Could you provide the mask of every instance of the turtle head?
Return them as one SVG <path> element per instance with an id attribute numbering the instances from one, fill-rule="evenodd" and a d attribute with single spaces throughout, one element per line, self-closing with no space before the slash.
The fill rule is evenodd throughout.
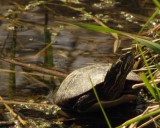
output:
<path id="1" fill-rule="evenodd" d="M 122 54 L 122 56 L 111 66 L 110 70 L 112 73 L 113 71 L 116 77 L 116 80 L 120 79 L 119 78 L 123 76 L 127 76 L 129 72 L 130 72 L 133 67 L 135 60 L 134 62 L 134 57 L 132 53 L 133 52 L 126 52 L 128 53 Z"/>
<path id="2" fill-rule="evenodd" d="M 104 85 L 105 93 L 104 91 L 105 98 L 110 99 L 115 99 L 119 97 L 122 92 L 124 88 L 125 81 L 128 74 L 131 70 L 133 67 L 135 60 L 134 62 L 134 57 L 132 53 L 133 52 L 128 52 L 124 54 L 114 63 L 113 63 L 111 67 L 107 73 L 104 81 Z"/>

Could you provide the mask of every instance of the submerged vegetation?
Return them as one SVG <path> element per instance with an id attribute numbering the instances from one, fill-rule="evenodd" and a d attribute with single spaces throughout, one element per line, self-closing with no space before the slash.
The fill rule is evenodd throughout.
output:
<path id="1" fill-rule="evenodd" d="M 112 115 L 117 107 L 108 110 L 104 110 L 95 88 L 93 89 L 104 116 L 101 120 L 105 117 L 109 128 L 115 127 L 119 128 L 126 127 L 134 128 L 136 127 L 140 128 L 149 126 L 154 127 L 160 127 L 160 79 L 160 30 L 160 2 L 157 0 L 145 0 L 147 1 L 136 0 L 128 2 L 125 0 L 98 0 L 90 1 L 76 0 L 59 1 L 49 0 L 31 1 L 8 0 L 1 2 L 0 27 L 1 27 L 0 46 L 1 51 L 0 60 L 1 72 L 0 76 L 1 81 L 0 88 L 0 113 L 5 113 L 0 120 L 0 127 L 8 127 L 12 126 L 23 127 L 23 126 L 30 127 L 69 127 L 67 123 L 78 121 L 78 123 L 71 123 L 72 127 L 78 126 L 83 127 L 90 125 L 95 127 L 94 120 L 89 123 L 85 119 L 71 117 L 67 118 L 59 118 L 57 112 L 60 108 L 53 104 L 54 100 L 54 95 L 63 79 L 73 70 L 77 68 L 91 63 L 106 62 L 113 62 L 123 53 L 127 51 L 132 51 L 135 55 L 136 62 L 133 69 L 140 77 L 144 82 L 140 84 L 136 84 L 132 86 L 133 90 L 139 88 L 138 100 L 133 103 L 134 109 L 134 117 L 127 117 L 114 124 L 115 115 Z M 3 107 L 1 108 L 3 104 L 9 113 L 6 113 Z M 111 110 L 111 118 L 106 113 Z M 122 111 L 120 116 L 125 115 Z M 22 119 L 21 114 L 24 118 Z M 119 120 L 118 115 L 116 115 Z"/>

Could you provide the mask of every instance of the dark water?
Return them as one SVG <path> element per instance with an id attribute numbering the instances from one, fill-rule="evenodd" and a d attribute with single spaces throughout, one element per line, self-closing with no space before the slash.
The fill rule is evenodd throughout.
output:
<path id="1" fill-rule="evenodd" d="M 60 2 L 50 2 L 44 6 L 44 5 L 37 6 L 30 9 L 24 11 L 25 7 L 27 7 L 28 1 L 17 1 L 13 2 L 9 1 L 0 1 L 0 25 L 0 44 L 1 54 L 4 57 L 10 57 L 11 53 L 11 45 L 13 42 L 13 32 L 12 28 L 16 25 L 16 40 L 17 42 L 16 47 L 15 58 L 21 61 L 25 62 L 32 63 L 43 66 L 45 62 L 44 61 L 45 36 L 44 37 L 45 17 L 46 9 L 48 9 L 48 28 L 51 34 L 51 44 L 53 51 L 53 62 L 54 68 L 61 71 L 70 72 L 80 67 L 99 62 L 107 63 L 111 63 L 117 59 L 121 53 L 125 52 L 122 48 L 127 48 L 132 46 L 132 40 L 122 37 L 121 44 L 119 48 L 116 53 L 113 53 L 113 47 L 115 39 L 111 34 L 107 33 L 100 33 L 76 27 L 77 26 L 68 25 L 60 23 L 59 20 L 67 23 L 72 22 L 76 22 L 93 23 L 94 21 L 87 16 L 87 15 L 75 10 L 70 9 L 66 6 Z M 85 7 L 87 12 L 92 12 L 93 15 L 97 17 L 101 20 L 108 26 L 114 29 L 132 33 L 137 33 L 140 29 L 142 24 L 144 24 L 148 18 L 148 17 L 154 9 L 153 3 L 148 2 L 145 3 L 140 1 L 136 1 L 128 2 L 124 0 L 118 1 L 97 1 L 91 1 L 93 2 L 88 1 L 78 4 L 74 3 L 68 4 L 77 8 Z M 16 65 L 16 88 L 15 95 L 21 100 L 25 98 L 28 99 L 43 95 L 45 96 L 49 93 L 48 85 L 49 84 L 45 82 L 50 78 L 44 77 L 39 78 L 32 76 L 25 75 L 19 72 L 27 70 Z M 9 64 L 3 61 L 0 61 L 0 67 L 2 70 L 0 74 L 0 95 L 6 97 L 8 96 L 9 74 Z M 57 89 L 61 81 L 59 79 L 56 83 Z M 14 21 L 15 19 L 19 19 L 15 22 Z M 51 85 L 56 82 L 50 83 Z"/>
<path id="2" fill-rule="evenodd" d="M 58 5 L 48 5 L 52 11 L 48 12 L 49 16 L 48 24 L 50 31 L 52 35 L 51 39 L 52 47 L 54 52 L 53 57 L 53 64 L 56 69 L 69 72 L 77 68 L 85 66 L 94 63 L 98 62 L 111 63 L 118 57 L 116 54 L 113 54 L 113 45 L 116 39 L 110 34 L 105 34 L 87 30 L 79 28 L 74 26 L 57 23 L 57 21 L 70 22 L 79 22 L 81 21 L 86 22 L 91 21 L 87 17 L 85 21 L 84 20 L 84 15 L 76 11 L 68 9 L 68 11 L 63 12 L 67 7 L 60 6 L 61 3 L 57 3 Z M 12 2 L 6 1 L 1 4 L 1 18 L 0 41 L 1 51 L 6 57 L 10 56 L 10 52 L 12 41 L 13 25 L 13 21 L 9 22 L 5 17 L 13 18 L 16 12 L 16 17 L 20 19 L 17 23 L 17 33 L 16 38 L 17 42 L 16 51 L 16 58 L 22 61 L 36 64 L 41 65 L 44 63 L 44 52 L 42 51 L 45 46 L 44 41 L 45 38 L 43 28 L 44 30 L 44 23 L 45 17 L 44 8 L 40 6 L 34 7 L 28 10 L 23 12 Z M 102 8 L 100 3 L 90 3 L 92 6 L 92 8 L 86 7 L 89 11 L 93 10 L 98 15 L 102 14 L 102 9 L 104 13 L 102 17 L 108 16 L 109 18 L 108 25 L 113 27 L 120 25 L 120 22 L 126 22 L 122 16 L 118 7 L 114 6 L 113 2 L 105 3 Z M 1 79 L 3 79 L 0 90 L 2 89 L 2 95 L 7 94 L 8 75 L 9 74 L 2 70 Z M 16 86 L 22 86 L 20 85 L 28 84 L 26 79 L 21 73 L 16 73 Z M 121 49 L 131 46 L 131 40 L 125 39 L 121 44 L 118 50 L 117 54 L 122 53 Z M 138 24 L 134 28 L 134 22 L 127 31 L 132 31 L 136 32 Z M 9 65 L 2 61 L 1 62 L 1 69 L 8 69 Z M 18 71 L 22 71 L 21 67 L 16 67 Z M 27 3 L 19 3 L 25 6 Z M 110 11 L 108 10 L 114 10 L 114 13 Z M 57 13 L 52 14 L 54 10 Z M 120 21 L 115 20 L 117 17 Z M 81 6 L 83 7 L 84 2 Z M 110 18 L 112 21 L 111 23 Z"/>

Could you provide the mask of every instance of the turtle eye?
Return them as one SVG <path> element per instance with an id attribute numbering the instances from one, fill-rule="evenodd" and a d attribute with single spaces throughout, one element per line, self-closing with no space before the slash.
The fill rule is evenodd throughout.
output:
<path id="1" fill-rule="evenodd" d="M 128 52 L 126 53 L 121 55 L 120 59 L 123 61 L 127 61 L 125 60 L 132 58 L 133 56 L 132 52 Z"/>
<path id="2" fill-rule="evenodd" d="M 120 59 L 121 61 L 125 62 L 131 57 L 128 55 L 122 55 Z"/>
<path id="3" fill-rule="evenodd" d="M 122 70 L 123 61 L 121 60 L 119 60 L 115 65 L 117 66 L 114 66 L 115 70 L 114 68 L 115 72 L 120 72 L 118 71 Z"/>

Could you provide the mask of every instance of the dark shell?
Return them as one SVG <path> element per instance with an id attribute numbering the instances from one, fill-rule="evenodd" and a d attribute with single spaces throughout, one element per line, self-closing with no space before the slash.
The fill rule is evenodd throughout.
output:
<path id="1" fill-rule="evenodd" d="M 112 64 L 96 64 L 88 66 L 76 70 L 69 74 L 64 80 L 60 86 L 56 94 L 55 99 L 55 103 L 66 101 L 80 95 L 89 90 L 92 89 L 92 82 L 94 86 L 95 86 L 100 83 L 103 82 L 106 74 L 111 65 Z M 127 77 L 127 80 L 137 81 L 141 81 L 138 75 L 133 72 L 130 72 Z"/>

